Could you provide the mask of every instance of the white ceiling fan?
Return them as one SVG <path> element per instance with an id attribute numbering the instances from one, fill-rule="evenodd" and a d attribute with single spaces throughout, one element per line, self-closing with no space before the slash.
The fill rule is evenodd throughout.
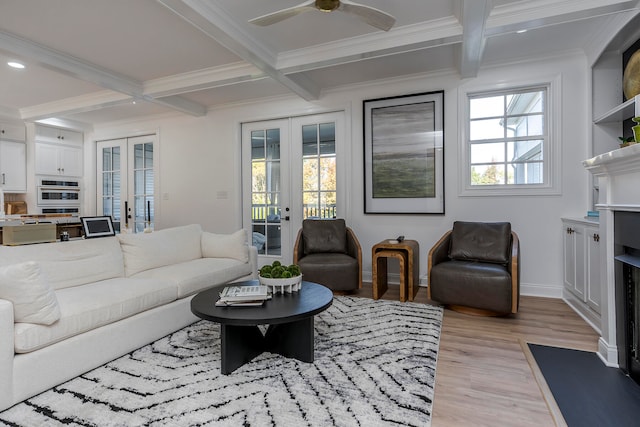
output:
<path id="1" fill-rule="evenodd" d="M 308 0 L 296 6 L 261 16 L 250 20 L 250 23 L 261 26 L 268 26 L 302 13 L 313 10 L 318 10 L 324 12 L 331 12 L 336 10 L 355 15 L 368 24 L 387 32 L 395 24 L 395 18 L 391 15 L 378 9 L 348 0 Z"/>

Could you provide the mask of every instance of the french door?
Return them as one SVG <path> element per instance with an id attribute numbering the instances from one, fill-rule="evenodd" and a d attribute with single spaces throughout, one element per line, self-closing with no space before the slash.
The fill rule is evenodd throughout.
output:
<path id="1" fill-rule="evenodd" d="M 97 142 L 97 163 L 96 167 L 97 175 L 96 180 L 98 184 L 97 193 L 97 211 L 99 215 L 111 216 L 114 223 L 114 228 L 119 232 L 142 232 L 146 229 L 152 229 L 155 221 L 155 209 L 156 191 L 155 168 L 157 164 L 156 135 L 146 135 L 135 137 L 101 141 Z"/>
<path id="2" fill-rule="evenodd" d="M 338 189 L 338 178 L 343 167 L 341 157 L 344 134 L 344 113 L 340 112 L 247 123 L 242 124 L 243 192 L 243 223 L 251 229 L 253 245 L 258 249 L 260 266 L 277 260 L 287 265 L 292 262 L 293 248 L 297 234 L 304 218 L 334 218 L 345 213 L 339 210 L 344 203 L 340 201 L 341 193 Z"/>

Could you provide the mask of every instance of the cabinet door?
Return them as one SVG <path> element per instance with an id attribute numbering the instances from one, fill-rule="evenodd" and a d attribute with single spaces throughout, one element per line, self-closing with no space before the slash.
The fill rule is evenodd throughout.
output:
<path id="1" fill-rule="evenodd" d="M 600 255 L 599 230 L 596 228 L 587 228 L 588 232 L 586 238 L 587 243 L 586 244 L 588 254 L 587 265 L 587 297 L 586 301 L 589 307 L 599 314 L 601 310 L 601 294 L 600 271 Z"/>
<path id="2" fill-rule="evenodd" d="M 26 137 L 25 126 L 16 124 L 0 123 L 0 139 L 7 139 L 17 141 L 25 141 Z"/>
<path id="3" fill-rule="evenodd" d="M 36 125 L 35 130 L 35 138 L 37 141 L 54 142 L 59 142 L 58 135 L 58 129 L 46 126 Z"/>
<path id="4" fill-rule="evenodd" d="M 564 283 L 565 287 L 577 296 L 584 301 L 585 289 L 585 258 L 584 235 L 584 228 L 573 224 L 565 224 L 563 228 L 564 232 Z"/>
<path id="5" fill-rule="evenodd" d="M 82 175 L 83 164 L 82 161 L 82 149 L 77 147 L 59 147 L 59 160 L 60 164 L 61 174 L 67 176 L 81 177 Z"/>
<path id="6" fill-rule="evenodd" d="M 61 173 L 59 163 L 59 156 L 58 147 L 50 144 L 36 143 L 35 146 L 35 173 L 43 175 L 60 175 Z"/>
<path id="7" fill-rule="evenodd" d="M 60 129 L 58 133 L 58 137 L 61 143 L 68 144 L 78 145 L 82 145 L 82 133 L 77 132 L 73 131 Z"/>
<path id="8" fill-rule="evenodd" d="M 43 142 L 67 144 L 78 145 L 82 145 L 82 133 L 70 130 L 38 125 L 37 124 L 35 131 L 35 140 Z"/>
<path id="9" fill-rule="evenodd" d="M 26 144 L 20 142 L 0 141 L 0 168 L 2 188 L 5 192 L 16 193 L 26 193 Z"/>

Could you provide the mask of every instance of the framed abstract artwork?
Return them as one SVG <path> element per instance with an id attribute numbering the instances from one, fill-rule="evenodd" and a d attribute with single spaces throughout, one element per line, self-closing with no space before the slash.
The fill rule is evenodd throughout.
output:
<path id="1" fill-rule="evenodd" d="M 365 200 L 364 213 L 369 214 L 444 214 L 444 91 L 438 91 L 411 95 L 367 100 L 363 101 L 364 131 L 364 186 Z"/>

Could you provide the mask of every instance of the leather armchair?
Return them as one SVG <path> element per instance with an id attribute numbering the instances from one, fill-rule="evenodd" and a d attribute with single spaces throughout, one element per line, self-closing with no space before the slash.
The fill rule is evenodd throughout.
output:
<path id="1" fill-rule="evenodd" d="M 298 233 L 293 254 L 293 262 L 300 266 L 304 280 L 321 284 L 335 291 L 350 291 L 360 288 L 362 284 L 362 257 L 360 244 L 354 233 L 345 223 L 344 219 L 332 219 L 326 220 L 306 219 Z"/>
<path id="2" fill-rule="evenodd" d="M 453 226 L 431 249 L 428 256 L 428 297 L 455 310 L 472 314 L 487 315 L 504 315 L 517 312 L 519 307 L 520 267 L 519 239 L 515 232 L 511 231 L 511 225 L 507 222 L 489 223 L 456 221 Z"/>

